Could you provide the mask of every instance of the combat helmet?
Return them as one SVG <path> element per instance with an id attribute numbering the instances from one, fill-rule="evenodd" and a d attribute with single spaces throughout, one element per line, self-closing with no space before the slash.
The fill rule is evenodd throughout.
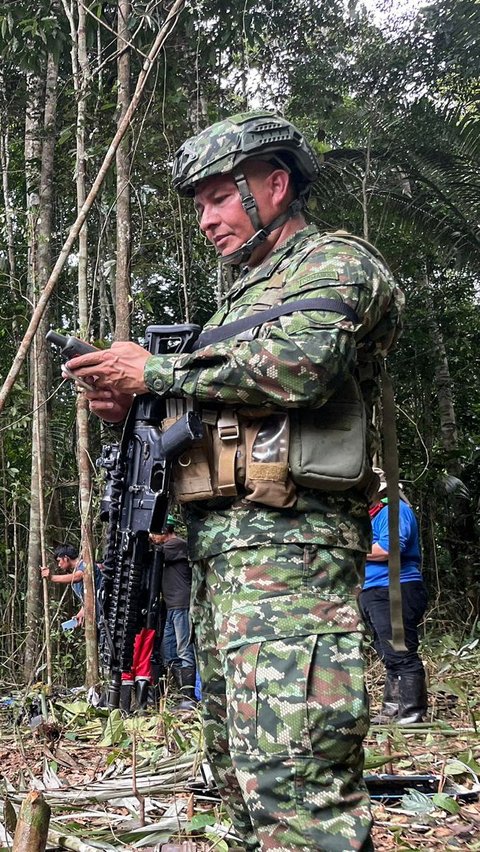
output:
<path id="1" fill-rule="evenodd" d="M 186 141 L 176 153 L 173 170 L 173 186 L 181 195 L 193 197 L 197 184 L 211 176 L 231 173 L 237 185 L 244 208 L 251 220 L 255 233 L 240 249 L 222 258 L 222 262 L 231 263 L 245 262 L 256 247 L 264 241 L 273 230 L 298 213 L 304 206 L 311 186 L 318 176 L 319 167 L 316 155 L 301 132 L 292 124 L 282 117 L 267 111 L 255 111 L 237 114 L 216 123 Z M 298 196 L 290 205 L 287 211 L 267 225 L 261 224 L 255 199 L 250 191 L 242 164 L 249 159 L 263 160 L 290 173 Z"/>

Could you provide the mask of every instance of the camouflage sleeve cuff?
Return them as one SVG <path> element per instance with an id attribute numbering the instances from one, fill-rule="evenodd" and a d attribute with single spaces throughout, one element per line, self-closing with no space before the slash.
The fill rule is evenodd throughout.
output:
<path id="1" fill-rule="evenodd" d="M 156 394 L 163 396 L 170 391 L 174 383 L 174 362 L 171 356 L 166 356 L 160 355 L 158 356 L 150 356 L 145 364 L 144 371 L 144 380 L 149 390 Z"/>

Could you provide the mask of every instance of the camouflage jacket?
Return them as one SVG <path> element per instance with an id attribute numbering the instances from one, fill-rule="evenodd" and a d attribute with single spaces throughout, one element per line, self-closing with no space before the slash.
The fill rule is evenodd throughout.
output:
<path id="1" fill-rule="evenodd" d="M 153 392 L 178 397 L 193 397 L 201 404 L 237 406 L 269 406 L 276 409 L 320 407 L 355 368 L 362 348 L 385 354 L 398 328 L 402 297 L 388 269 L 382 261 L 361 245 L 343 236 L 321 236 L 313 225 L 300 230 L 274 250 L 263 263 L 242 273 L 227 296 L 224 306 L 209 321 L 207 328 L 219 326 L 280 302 L 319 297 L 341 299 L 353 308 L 359 318 L 358 325 L 335 314 L 320 311 L 296 312 L 268 323 L 238 339 L 214 344 L 190 354 L 151 356 L 145 365 L 145 382 Z M 285 541 L 307 542 L 368 552 L 370 544 L 370 525 L 365 498 L 354 492 L 330 494 L 299 489 L 295 509 L 275 510 L 238 501 L 232 509 L 233 499 L 213 500 L 212 505 L 200 504 L 189 511 L 191 556 L 196 558 L 214 555 L 225 549 Z M 372 382 L 371 397 L 376 392 Z"/>

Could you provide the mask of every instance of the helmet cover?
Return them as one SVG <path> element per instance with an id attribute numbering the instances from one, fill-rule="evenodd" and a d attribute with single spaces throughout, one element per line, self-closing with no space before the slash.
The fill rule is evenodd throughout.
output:
<path id="1" fill-rule="evenodd" d="M 237 114 L 217 122 L 186 141 L 176 152 L 173 170 L 173 187 L 182 195 L 193 197 L 197 183 L 211 176 L 230 173 L 240 164 L 249 159 L 271 160 L 279 166 L 290 170 L 298 192 L 304 191 L 318 178 L 319 166 L 315 153 L 301 132 L 287 120 L 273 113 L 264 110 Z"/>

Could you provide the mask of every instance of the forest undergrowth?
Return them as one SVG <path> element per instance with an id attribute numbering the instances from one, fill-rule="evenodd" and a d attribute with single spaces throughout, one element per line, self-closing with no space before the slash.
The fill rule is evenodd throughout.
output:
<path id="1" fill-rule="evenodd" d="M 125 718 L 118 712 L 91 706 L 84 691 L 54 690 L 49 697 L 39 683 L 26 695 L 3 690 L 0 715 L 0 783 L 1 787 L 0 852 L 11 848 L 14 817 L 29 790 L 40 790 L 51 808 L 48 850 L 69 849 L 82 851 L 127 849 L 160 850 L 166 844 L 187 852 L 226 851 L 231 841 L 228 820 L 216 796 L 214 785 L 202 760 L 201 724 L 199 711 L 175 712 L 176 696 L 166 693 L 159 711 Z M 396 799 L 373 799 L 375 849 L 379 852 L 440 849 L 480 851 L 480 738 L 477 730 L 480 723 L 480 637 L 473 632 L 459 640 L 446 632 L 424 639 L 422 653 L 429 677 L 429 714 L 426 722 L 416 726 L 372 726 L 367 740 L 365 775 L 370 786 L 372 774 L 381 777 L 380 796 L 395 793 Z M 368 685 L 373 713 L 380 706 L 383 675 L 382 665 L 369 654 Z M 400 776 L 406 778 L 400 795 L 396 794 Z"/>

